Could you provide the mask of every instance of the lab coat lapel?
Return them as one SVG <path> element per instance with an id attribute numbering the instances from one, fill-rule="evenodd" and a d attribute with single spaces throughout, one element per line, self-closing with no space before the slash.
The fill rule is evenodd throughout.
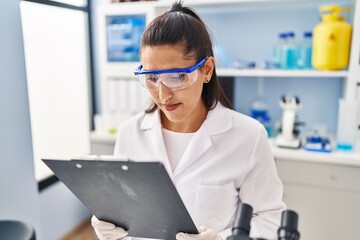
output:
<path id="1" fill-rule="evenodd" d="M 181 160 L 178 165 L 175 169 L 174 173 L 174 177 L 183 171 L 187 168 L 198 159 L 205 152 L 210 148 L 212 144 L 211 139 L 209 135 L 209 132 L 205 129 L 201 129 L 194 135 L 182 157 Z"/>
<path id="2" fill-rule="evenodd" d="M 168 158 L 166 149 L 162 134 L 162 128 L 159 111 L 158 109 L 156 112 L 147 115 L 141 125 L 141 129 L 148 132 L 145 133 L 149 135 L 149 137 L 156 154 L 160 159 L 153 159 L 157 161 L 159 161 L 158 160 L 162 162 L 169 175 L 171 179 L 173 179 L 173 175 L 170 163 Z"/>
<path id="3" fill-rule="evenodd" d="M 219 103 L 218 103 L 214 110 L 209 111 L 206 119 L 200 128 L 193 137 L 188 146 L 181 160 L 176 168 L 174 172 L 174 178 L 184 170 L 189 167 L 203 155 L 213 145 L 212 141 L 211 136 L 219 134 L 229 130 L 232 126 L 232 121 L 231 114 L 228 113 L 229 110 L 224 107 Z"/>

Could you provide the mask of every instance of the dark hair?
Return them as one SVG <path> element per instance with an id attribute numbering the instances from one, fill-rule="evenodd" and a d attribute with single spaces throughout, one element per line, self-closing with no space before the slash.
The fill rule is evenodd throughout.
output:
<path id="1" fill-rule="evenodd" d="M 168 44 L 173 45 L 179 45 L 183 46 L 185 55 L 189 54 L 193 54 L 197 62 L 207 56 L 214 56 L 212 48 L 212 43 L 206 26 L 197 14 L 190 8 L 182 6 L 182 2 L 177 0 L 168 11 L 154 19 L 147 27 L 144 32 L 141 43 L 140 50 L 147 46 L 151 46 L 151 47 Z M 216 74 L 215 67 L 212 76 L 209 82 L 203 85 L 202 96 L 205 105 L 208 110 L 214 109 L 219 101 L 223 105 L 231 109 L 232 107 L 230 102 L 225 95 Z M 149 108 L 144 112 L 149 113 L 154 111 L 157 109 L 157 105 L 153 102 Z"/>

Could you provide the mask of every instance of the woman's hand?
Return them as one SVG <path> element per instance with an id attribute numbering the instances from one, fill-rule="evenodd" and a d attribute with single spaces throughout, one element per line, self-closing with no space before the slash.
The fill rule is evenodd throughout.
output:
<path id="1" fill-rule="evenodd" d="M 118 227 L 117 228 L 114 224 L 107 222 L 98 220 L 94 214 L 91 219 L 91 222 L 94 229 L 98 238 L 101 240 L 124 240 L 128 234 L 129 233 L 122 228 Z"/>
<path id="2" fill-rule="evenodd" d="M 176 237 L 177 240 L 222 240 L 220 236 L 212 229 L 209 229 L 203 226 L 202 226 L 198 228 L 199 234 L 192 234 L 182 233 L 182 232 L 177 234 Z"/>

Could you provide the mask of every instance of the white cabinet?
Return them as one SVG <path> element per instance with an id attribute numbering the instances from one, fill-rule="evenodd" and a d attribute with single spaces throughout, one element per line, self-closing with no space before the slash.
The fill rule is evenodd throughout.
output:
<path id="1" fill-rule="evenodd" d="M 299 230 L 301 234 L 301 239 L 306 240 L 335 240 L 344 239 L 355 240 L 359 239 L 360 233 L 360 217 L 359 219 L 360 212 L 360 158 L 358 166 L 344 166 L 340 164 L 317 163 L 289 160 L 277 159 L 277 167 L 279 175 L 284 184 L 284 200 L 288 208 L 293 209 L 299 213 Z"/>

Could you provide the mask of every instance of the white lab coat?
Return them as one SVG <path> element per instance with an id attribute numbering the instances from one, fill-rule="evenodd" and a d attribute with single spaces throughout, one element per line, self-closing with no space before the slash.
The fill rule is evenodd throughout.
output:
<path id="1" fill-rule="evenodd" d="M 114 154 L 124 154 L 134 161 L 151 161 L 158 160 L 163 163 L 196 226 L 204 225 L 217 231 L 224 240 L 231 234 L 231 230 L 239 201 L 250 204 L 254 208 L 251 226 L 251 236 L 269 239 L 274 239 L 280 222 L 281 212 L 286 208 L 282 200 L 283 186 L 277 174 L 274 159 L 267 138 L 267 134 L 263 126 L 257 121 L 247 116 L 224 107 L 219 103 L 213 110 L 209 111 L 206 119 L 191 140 L 176 169 L 172 172 L 162 135 L 159 110 L 150 114 L 141 113 L 123 124 L 119 132 L 115 147 Z"/>

